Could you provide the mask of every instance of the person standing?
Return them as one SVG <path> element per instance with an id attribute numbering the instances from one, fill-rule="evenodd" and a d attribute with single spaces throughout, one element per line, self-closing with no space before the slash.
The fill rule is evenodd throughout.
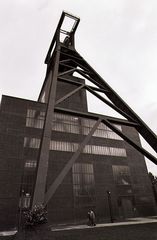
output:
<path id="1" fill-rule="evenodd" d="M 89 210 L 87 214 L 88 216 L 88 225 L 91 225 L 91 210 Z"/>
<path id="2" fill-rule="evenodd" d="M 92 226 L 96 226 L 95 218 L 95 214 L 93 210 L 90 210 L 90 214 L 91 224 Z"/>

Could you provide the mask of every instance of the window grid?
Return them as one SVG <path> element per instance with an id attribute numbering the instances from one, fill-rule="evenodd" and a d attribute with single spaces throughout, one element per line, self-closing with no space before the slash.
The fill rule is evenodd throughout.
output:
<path id="1" fill-rule="evenodd" d="M 38 149 L 40 146 L 40 139 L 36 138 L 24 137 L 24 147 L 33 148 L 34 148 Z"/>
<path id="2" fill-rule="evenodd" d="M 75 205 L 80 206 L 84 205 L 89 206 L 95 204 L 95 186 L 94 177 L 93 164 L 83 163 L 75 163 L 72 168 L 73 178 L 73 187 L 74 199 Z"/>
<path id="3" fill-rule="evenodd" d="M 104 146 L 90 145 L 86 145 L 83 150 L 83 153 L 89 154 L 104 155 L 117 156 L 122 157 L 126 157 L 126 150 L 123 148 L 116 148 Z M 79 145 L 78 143 L 68 142 L 57 141 L 51 140 L 50 143 L 50 150 L 59 151 L 75 152 L 78 149 Z"/>
<path id="4" fill-rule="evenodd" d="M 89 119 L 75 117 L 73 116 L 62 114 L 56 113 L 55 112 L 54 117 L 52 124 L 52 130 L 54 131 L 67 132 L 71 133 L 78 134 L 88 135 L 91 129 L 97 121 Z M 119 135 L 112 131 L 112 130 L 102 123 L 100 123 L 100 124 L 94 133 L 93 136 L 97 137 L 113 139 L 118 140 L 123 140 Z M 113 125 L 121 131 L 122 131 L 122 129 L 120 125 L 115 125 L 117 124 Z"/>
<path id="5" fill-rule="evenodd" d="M 37 164 L 37 161 L 35 160 L 26 160 L 25 164 L 25 168 L 36 168 Z"/>
<path id="6" fill-rule="evenodd" d="M 114 179 L 117 185 L 129 185 L 131 184 L 130 177 L 130 170 L 128 166 L 116 165 L 114 165 L 112 166 Z"/>
<path id="7" fill-rule="evenodd" d="M 30 127 L 42 129 L 44 125 L 45 113 L 44 111 L 40 111 L 31 109 L 27 109 L 26 125 L 26 127 Z"/>

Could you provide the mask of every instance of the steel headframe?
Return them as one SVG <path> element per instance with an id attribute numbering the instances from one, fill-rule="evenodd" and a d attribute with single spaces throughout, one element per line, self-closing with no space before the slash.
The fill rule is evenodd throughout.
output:
<path id="1" fill-rule="evenodd" d="M 44 83 L 39 96 L 39 102 L 44 91 L 47 82 L 49 81 L 47 108 L 41 142 L 39 151 L 37 171 L 32 205 L 44 203 L 46 205 L 53 195 L 58 187 L 62 182 L 65 176 L 71 168 L 73 163 L 77 160 L 83 148 L 91 138 L 93 133 L 101 122 L 108 126 L 112 130 L 137 150 L 149 159 L 154 163 L 157 164 L 157 158 L 136 143 L 114 126 L 115 123 L 122 125 L 134 127 L 138 132 L 157 153 L 157 137 L 145 123 L 140 118 L 122 99 L 100 76 L 85 60 L 75 49 L 74 38 L 75 33 L 80 20 L 79 18 L 65 12 L 63 12 L 60 19 L 55 33 L 46 57 L 45 62 L 47 65 L 47 72 Z M 96 124 L 89 134 L 85 137 L 84 141 L 80 144 L 79 150 L 74 154 L 65 167 L 51 185 L 46 192 L 46 181 L 48 168 L 49 154 L 49 146 L 52 132 L 51 128 L 54 112 L 58 112 L 62 113 L 96 120 Z M 95 114 L 95 113 L 73 111 L 68 109 L 56 107 L 57 105 L 82 89 L 88 91 L 123 116 L 125 120 L 107 116 Z M 56 101 L 56 89 L 58 81 L 67 83 L 68 84 L 72 84 L 77 87 L 60 99 Z M 84 79 L 94 83 L 96 87 L 92 87 L 70 79 L 68 78 L 76 72 Z M 68 31 L 63 28 L 66 18 L 72 20 L 72 24 L 70 30 Z M 59 39 L 61 34 L 65 35 L 63 40 Z M 109 101 L 101 95 L 99 93 L 106 95 Z"/>

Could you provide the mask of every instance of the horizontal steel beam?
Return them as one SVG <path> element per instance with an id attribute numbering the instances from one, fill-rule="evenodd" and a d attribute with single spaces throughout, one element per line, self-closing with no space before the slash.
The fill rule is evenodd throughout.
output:
<path id="1" fill-rule="evenodd" d="M 55 107 L 55 112 L 61 113 L 63 114 L 67 114 L 79 117 L 82 117 L 95 120 L 100 119 L 98 118 L 106 119 L 110 122 L 116 124 L 127 126 L 131 126 L 134 127 L 138 125 L 138 124 L 124 119 L 114 118 L 115 117 L 106 116 L 94 113 L 88 112 L 81 112 L 68 109 L 57 107 Z"/>
<path id="2" fill-rule="evenodd" d="M 141 147 L 139 146 L 135 143 L 128 137 L 123 133 L 120 131 L 115 127 L 111 124 L 117 124 L 121 125 L 128 126 L 136 127 L 138 124 L 131 122 L 126 120 L 113 118 L 108 116 L 101 115 L 90 113 L 86 113 L 82 112 L 74 111 L 67 109 L 59 108 L 55 108 L 55 112 L 59 112 L 63 114 L 65 113 L 71 115 L 79 117 L 82 117 L 90 119 L 97 120 L 100 118 L 101 118 L 103 123 L 107 122 L 106 123 L 106 125 L 110 128 L 122 138 L 131 145 L 137 150 L 140 152 L 149 159 L 156 164 L 157 164 L 157 159 L 151 154 L 147 151 Z"/>

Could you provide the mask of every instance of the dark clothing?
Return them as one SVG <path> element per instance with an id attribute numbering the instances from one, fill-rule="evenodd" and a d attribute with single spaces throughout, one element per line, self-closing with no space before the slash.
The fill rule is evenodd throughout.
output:
<path id="1" fill-rule="evenodd" d="M 95 226 L 96 225 L 95 220 L 95 214 L 91 209 L 88 213 L 88 225 L 93 226 Z"/>
<path id="2" fill-rule="evenodd" d="M 90 213 L 91 223 L 91 225 L 93 226 L 97 225 L 95 223 L 95 214 L 92 210 Z"/>

